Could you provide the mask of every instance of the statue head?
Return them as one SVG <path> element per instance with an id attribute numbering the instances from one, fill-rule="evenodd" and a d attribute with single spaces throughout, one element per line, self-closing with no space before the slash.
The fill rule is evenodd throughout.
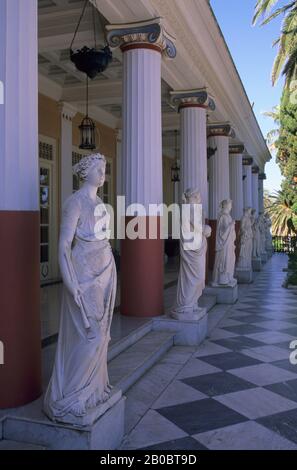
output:
<path id="1" fill-rule="evenodd" d="M 200 191 L 196 188 L 188 188 L 183 194 L 182 200 L 184 204 L 201 204 L 202 200 L 201 199 Z"/>
<path id="2" fill-rule="evenodd" d="M 248 207 L 244 209 L 244 214 L 245 216 L 249 216 L 249 217 L 253 215 L 252 212 L 253 214 L 253 209 L 250 207 Z"/>
<path id="3" fill-rule="evenodd" d="M 227 200 L 223 200 L 220 204 L 220 207 L 221 211 L 227 212 L 230 213 L 232 209 L 232 200 L 230 199 L 225 199 Z"/>
<path id="4" fill-rule="evenodd" d="M 94 186 L 99 187 L 103 186 L 105 179 L 106 160 L 104 156 L 98 153 L 96 154 L 92 154 L 82 158 L 77 164 L 73 166 L 73 172 L 79 176 L 79 178 L 85 181 Z"/>

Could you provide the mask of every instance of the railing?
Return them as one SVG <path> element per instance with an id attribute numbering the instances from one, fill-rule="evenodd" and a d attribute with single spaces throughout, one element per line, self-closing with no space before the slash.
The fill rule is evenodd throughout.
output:
<path id="1" fill-rule="evenodd" d="M 297 236 L 273 236 L 273 243 L 274 251 L 280 253 L 297 253 Z"/>

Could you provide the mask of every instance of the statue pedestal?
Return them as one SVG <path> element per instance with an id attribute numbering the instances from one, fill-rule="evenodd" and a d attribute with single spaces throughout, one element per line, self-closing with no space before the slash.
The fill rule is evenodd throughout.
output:
<path id="1" fill-rule="evenodd" d="M 252 258 L 252 267 L 253 271 L 258 272 L 260 272 L 262 268 L 262 262 L 260 257 L 256 257 L 258 258 Z"/>
<path id="2" fill-rule="evenodd" d="M 119 390 L 114 390 L 110 399 L 113 404 L 94 421 L 92 425 L 82 426 L 72 424 L 60 423 L 49 420 L 41 410 L 43 401 L 43 397 L 21 409 L 19 416 L 16 411 L 13 416 L 6 415 L 0 423 L 0 431 L 2 426 L 3 434 L 7 440 L 26 442 L 44 447 L 49 450 L 114 450 L 118 448 L 123 440 L 124 432 L 124 424 L 125 398 Z"/>
<path id="3" fill-rule="evenodd" d="M 187 346 L 198 346 L 203 342 L 207 335 L 208 317 L 206 308 L 200 308 L 196 318 L 194 319 L 185 319 L 182 314 L 178 316 L 181 319 L 175 319 L 168 316 L 153 317 L 153 330 L 164 331 L 162 330 L 175 332 L 174 339 L 174 345 Z"/>
<path id="4" fill-rule="evenodd" d="M 261 253 L 261 261 L 263 264 L 267 262 L 268 258 L 266 251 L 265 253 Z"/>
<path id="5" fill-rule="evenodd" d="M 214 285 L 208 286 L 204 289 L 204 293 L 208 295 L 212 295 L 216 296 L 218 305 L 219 304 L 234 304 L 238 299 L 238 287 L 237 282 L 233 284 L 235 285 L 225 285 L 227 286 L 221 285 Z"/>
<path id="6" fill-rule="evenodd" d="M 235 276 L 239 284 L 249 284 L 253 282 L 253 273 L 252 269 L 248 270 L 249 269 L 245 269 L 237 268 L 235 272 Z"/>

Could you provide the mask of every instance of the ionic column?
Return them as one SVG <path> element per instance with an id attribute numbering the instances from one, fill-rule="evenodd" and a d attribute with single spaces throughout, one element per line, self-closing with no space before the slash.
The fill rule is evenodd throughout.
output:
<path id="1" fill-rule="evenodd" d="M 116 192 L 117 196 L 123 196 L 123 182 L 122 161 L 122 130 L 117 128 L 116 133 Z M 121 246 L 120 239 L 116 239 L 116 248 L 118 252 L 120 252 Z"/>
<path id="2" fill-rule="evenodd" d="M 239 234 L 240 230 L 240 222 L 243 215 L 243 180 L 242 159 L 242 155 L 244 151 L 244 145 L 230 145 L 229 150 L 230 158 L 229 156 L 230 178 L 230 196 L 233 202 L 232 207 L 232 216 L 235 221 L 236 237 L 236 256 L 238 257 L 239 254 L 240 240 Z"/>
<path id="3" fill-rule="evenodd" d="M 264 173 L 259 173 L 258 178 L 259 186 L 258 190 L 259 202 L 258 201 L 259 207 L 259 213 L 264 213 L 264 180 L 266 180 L 266 174 Z"/>
<path id="4" fill-rule="evenodd" d="M 0 364 L 0 408 L 16 407 L 35 400 L 41 393 L 41 360 L 39 254 L 39 181 L 38 158 L 38 83 L 37 0 L 0 0 L 0 81 L 4 88 L 4 103 L 0 102 L 0 281 L 1 288 L 0 305 L 0 340 L 4 350 L 4 364 Z"/>
<path id="5" fill-rule="evenodd" d="M 215 252 L 216 224 L 219 208 L 219 204 L 224 200 L 230 198 L 229 162 L 229 137 L 235 138 L 235 133 L 230 124 L 210 124 L 207 129 L 208 138 L 209 160 L 208 158 L 209 170 L 209 223 L 212 228 L 212 234 L 209 243 L 209 268 L 212 269 L 213 267 Z"/>
<path id="6" fill-rule="evenodd" d="M 207 144 L 206 121 L 206 115 L 208 110 L 215 110 L 215 105 L 214 100 L 205 89 L 196 89 L 198 90 L 180 91 L 171 92 L 173 106 L 174 104 L 180 113 L 181 145 L 181 180 L 182 192 L 189 188 L 198 188 L 201 194 L 204 213 L 208 218 L 208 197 L 207 174 Z"/>
<path id="7" fill-rule="evenodd" d="M 73 129 L 72 122 L 73 119 L 77 113 L 77 111 L 74 107 L 67 103 L 61 102 L 59 105 L 61 116 L 61 167 L 61 208 L 65 201 L 73 192 L 73 183 L 72 160 L 72 147 L 73 143 L 72 134 Z"/>
<path id="8" fill-rule="evenodd" d="M 126 197 L 126 207 L 134 203 L 142 204 L 148 214 L 149 204 L 159 204 L 163 201 L 162 178 L 162 143 L 161 120 L 161 64 L 162 54 L 166 54 L 170 58 L 175 57 L 176 52 L 173 41 L 166 32 L 160 18 L 127 25 L 107 25 L 107 41 L 112 48 L 120 46 L 123 53 L 123 113 L 122 166 L 124 193 Z M 161 219 L 159 215 L 151 216 L 146 215 L 138 219 L 140 224 L 146 223 L 146 239 L 137 238 L 133 240 L 127 238 L 122 241 L 121 256 L 121 314 L 135 316 L 155 316 L 163 313 L 163 241 L 160 233 Z M 157 224 L 159 228 L 156 239 L 149 238 L 148 228 L 150 224 Z M 126 225 L 134 218 L 132 214 L 126 218 Z"/>
<path id="9" fill-rule="evenodd" d="M 258 179 L 259 169 L 257 166 L 253 166 L 252 169 L 252 206 L 255 211 L 257 217 L 259 214 L 259 198 L 258 185 L 259 187 Z"/>
<path id="10" fill-rule="evenodd" d="M 253 158 L 248 156 L 244 156 L 243 159 L 243 199 L 244 209 L 248 208 L 249 207 L 253 207 L 252 194 L 252 170 Z"/>

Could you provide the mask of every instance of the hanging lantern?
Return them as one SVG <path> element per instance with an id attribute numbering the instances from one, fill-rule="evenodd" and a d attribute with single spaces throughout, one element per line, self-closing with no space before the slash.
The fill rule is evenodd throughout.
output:
<path id="1" fill-rule="evenodd" d="M 89 80 L 87 75 L 86 84 L 86 114 L 79 127 L 80 133 L 80 143 L 79 148 L 85 150 L 93 150 L 97 148 L 96 141 L 96 126 L 93 120 L 89 116 L 89 112 L 88 114 L 89 108 Z"/>
<path id="2" fill-rule="evenodd" d="M 175 162 L 175 165 L 171 167 L 171 181 L 174 183 L 180 182 L 180 167 L 179 167 L 177 162 Z"/>
<path id="3" fill-rule="evenodd" d="M 94 79 L 98 73 L 102 73 L 108 66 L 112 59 L 112 53 L 106 41 L 105 47 L 98 49 L 96 41 L 96 20 L 95 15 L 96 11 L 95 6 L 90 3 L 89 0 L 86 0 L 77 26 L 70 47 L 70 60 L 74 63 L 77 70 L 86 74 L 90 79 Z M 93 47 L 83 46 L 81 49 L 73 50 L 73 45 L 88 4 L 92 10 L 94 41 Z M 105 27 L 101 24 L 103 31 Z"/>
<path id="4" fill-rule="evenodd" d="M 79 125 L 80 135 L 80 144 L 79 148 L 82 149 L 88 150 L 92 150 L 96 149 L 96 128 L 95 124 L 93 120 L 87 116 L 85 116 L 80 126 Z"/>
<path id="5" fill-rule="evenodd" d="M 174 131 L 175 137 L 175 163 L 171 168 L 171 180 L 173 183 L 177 183 L 180 182 L 180 169 L 178 157 L 178 134 L 177 130 Z"/>

